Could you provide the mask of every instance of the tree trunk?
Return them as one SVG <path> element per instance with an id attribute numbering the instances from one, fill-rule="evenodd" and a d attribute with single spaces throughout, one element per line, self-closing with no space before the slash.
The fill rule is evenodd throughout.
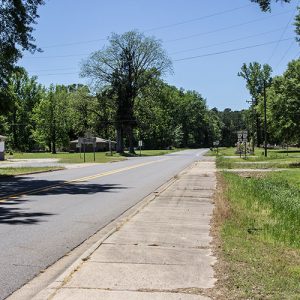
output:
<path id="1" fill-rule="evenodd" d="M 262 137 L 262 133 L 261 122 L 259 116 L 257 116 L 256 119 L 256 137 L 257 147 L 261 147 L 260 146 L 263 142 Z"/>
<path id="2" fill-rule="evenodd" d="M 127 131 L 128 135 L 129 147 L 129 153 L 134 154 L 135 154 L 134 145 L 134 141 L 133 128 L 132 126 L 128 126 Z"/>
<path id="3" fill-rule="evenodd" d="M 52 141 L 52 154 L 56 154 L 56 142 L 54 141 Z"/>
<path id="4" fill-rule="evenodd" d="M 123 136 L 123 130 L 122 126 L 118 126 L 117 131 L 117 139 L 116 152 L 119 153 L 124 153 L 124 149 Z"/>

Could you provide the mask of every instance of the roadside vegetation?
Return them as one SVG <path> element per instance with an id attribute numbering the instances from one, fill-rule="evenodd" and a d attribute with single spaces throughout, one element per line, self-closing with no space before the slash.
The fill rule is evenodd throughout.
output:
<path id="1" fill-rule="evenodd" d="M 265 168 L 271 167 L 275 161 L 277 166 L 285 160 L 287 170 L 272 172 L 238 172 L 231 172 L 221 171 L 218 184 L 219 189 L 216 199 L 217 206 L 215 216 L 218 220 L 217 238 L 220 247 L 216 250 L 220 261 L 216 267 L 219 279 L 218 287 L 222 290 L 223 299 L 299 299 L 300 289 L 300 167 L 291 168 L 291 161 L 300 161 L 300 149 L 292 149 L 288 157 L 279 150 L 270 151 L 270 157 L 260 156 L 249 158 L 255 162 L 273 162 L 269 164 L 265 164 Z M 228 162 L 236 159 L 219 156 L 217 160 L 219 168 L 224 168 Z M 221 153 L 232 154 L 234 149 L 221 149 Z M 248 164 L 247 169 L 256 169 L 256 164 Z M 232 163 L 236 169 L 236 163 Z"/>
<path id="2" fill-rule="evenodd" d="M 84 153 L 80 153 L 57 152 L 55 155 L 49 152 L 35 153 L 20 152 L 16 152 L 11 155 L 6 155 L 7 160 L 8 159 L 58 159 L 59 163 L 84 163 Z M 113 152 L 113 155 L 109 152 L 95 152 L 95 163 L 99 163 L 114 162 L 124 160 L 129 156 L 133 156 L 126 151 L 124 154 L 120 154 Z M 141 150 L 141 156 L 156 156 L 163 155 L 183 150 L 185 149 L 178 149 L 174 148 L 169 150 Z M 85 153 L 85 158 L 87 163 L 94 163 L 94 153 Z M 136 150 L 136 156 L 140 156 L 140 151 Z"/>
<path id="3" fill-rule="evenodd" d="M 0 178 L 4 176 L 13 176 L 29 174 L 36 173 L 53 171 L 62 170 L 65 168 L 61 167 L 25 167 L 13 168 L 15 167 L 9 168 L 1 168 L 0 166 Z"/>
<path id="4" fill-rule="evenodd" d="M 6 158 L 9 159 L 47 159 L 49 158 L 54 159 L 58 159 L 58 163 L 84 163 L 84 153 L 80 153 L 57 152 L 55 155 L 49 152 L 38 153 L 16 152 L 11 155 L 7 155 Z M 126 158 L 114 152 L 112 156 L 107 152 L 95 152 L 95 163 L 100 163 L 113 162 L 122 160 L 126 159 Z M 87 163 L 94 163 L 94 153 L 85 153 L 85 159 Z"/>

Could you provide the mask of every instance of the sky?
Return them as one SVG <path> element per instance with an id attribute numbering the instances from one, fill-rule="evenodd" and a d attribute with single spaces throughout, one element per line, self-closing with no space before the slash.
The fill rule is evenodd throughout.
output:
<path id="1" fill-rule="evenodd" d="M 173 74 L 169 74 L 163 78 L 167 83 L 186 90 L 196 90 L 206 99 L 209 108 L 216 107 L 221 110 L 228 107 L 234 110 L 246 109 L 250 98 L 243 79 L 237 75 L 243 63 L 256 61 L 262 64 L 267 63 L 273 67 L 273 75 L 283 74 L 288 62 L 299 57 L 300 48 L 295 39 L 293 20 L 299 0 L 292 0 L 290 4 L 273 3 L 271 13 L 262 13 L 257 5 L 247 0 L 108 0 L 46 0 L 45 5 L 40 7 L 38 20 L 33 33 L 38 47 L 42 48 L 43 52 L 32 54 L 25 52 L 20 64 L 32 75 L 38 76 L 38 81 L 46 86 L 58 84 L 89 83 L 88 79 L 79 76 L 81 62 L 93 52 L 99 50 L 108 45 L 108 37 L 113 33 L 121 34 L 134 29 L 160 40 L 164 48 L 173 62 Z"/>

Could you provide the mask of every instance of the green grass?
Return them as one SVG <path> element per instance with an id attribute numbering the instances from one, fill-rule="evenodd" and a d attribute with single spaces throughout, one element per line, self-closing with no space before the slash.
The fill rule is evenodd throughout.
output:
<path id="1" fill-rule="evenodd" d="M 241 168 L 252 169 L 258 169 L 281 168 L 300 168 L 300 149 L 291 149 L 291 152 L 288 153 L 288 155 L 280 150 L 269 150 L 267 158 L 264 156 L 264 152 L 260 149 L 256 149 L 256 156 L 249 156 L 240 158 L 234 156 L 234 148 L 222 148 L 219 155 L 217 157 L 217 165 L 219 168 L 230 169 L 237 169 Z M 215 156 L 215 152 L 211 154 Z M 231 154 L 231 156 L 227 154 Z"/>
<path id="2" fill-rule="evenodd" d="M 268 149 L 268 158 L 266 159 L 285 158 L 289 158 L 287 157 L 296 158 L 300 158 L 300 148 L 291 147 L 290 149 L 289 147 L 288 154 L 286 150 L 287 149 Z M 216 150 L 212 151 L 209 151 L 207 155 L 216 156 L 238 156 L 240 155 L 236 153 L 236 148 L 234 147 L 222 147 L 218 148 L 218 154 Z M 264 149 L 262 148 L 255 148 L 255 152 L 254 156 L 246 154 L 248 158 L 253 157 L 259 160 L 264 160 Z"/>
<path id="3" fill-rule="evenodd" d="M 141 156 L 159 156 L 176 152 L 184 150 L 186 150 L 181 148 L 181 149 L 164 150 L 141 150 Z M 140 155 L 140 151 L 138 150 L 136 150 L 136 156 L 138 156 Z"/>
<path id="4" fill-rule="evenodd" d="M 3 176 L 12 176 L 28 174 L 35 173 L 51 171 L 60 170 L 65 169 L 62 167 L 21 167 L 19 168 L 0 168 L 0 177 Z"/>
<path id="5" fill-rule="evenodd" d="M 221 230 L 222 248 L 222 255 L 227 267 L 225 281 L 228 291 L 228 299 L 300 299 L 300 186 L 299 182 L 300 176 L 300 170 L 290 170 L 271 174 L 258 178 L 246 178 L 233 174 L 223 173 L 227 188 L 225 195 L 229 201 L 230 211 L 229 218 L 225 220 Z"/>
<path id="6" fill-rule="evenodd" d="M 61 163 L 83 163 L 84 161 L 84 156 L 82 152 L 81 156 L 79 153 L 74 153 L 60 152 L 56 154 L 48 153 L 19 153 L 15 152 L 12 156 L 8 155 L 6 155 L 6 159 L 10 158 L 19 159 L 35 159 L 52 158 L 59 159 L 60 164 Z M 114 153 L 113 156 L 110 156 L 109 153 L 101 152 L 96 152 L 95 155 L 96 160 L 95 161 L 97 163 L 103 163 L 115 161 L 118 161 L 126 159 L 125 157 L 119 155 Z M 93 153 L 86 153 L 86 162 L 94 162 L 93 158 L 94 159 Z"/>
<path id="7" fill-rule="evenodd" d="M 84 154 L 63 152 L 58 152 L 57 154 L 47 153 L 49 152 L 41 153 L 19 153 L 17 152 L 12 155 L 6 155 L 6 159 L 12 158 L 17 159 L 35 159 L 52 158 L 59 159 L 59 163 L 84 163 Z M 112 157 L 109 152 L 95 152 L 95 163 L 102 163 L 118 161 L 125 160 L 127 156 L 132 156 L 127 153 L 120 155 L 114 152 Z M 141 152 L 142 156 L 154 156 L 163 155 L 182 150 L 184 149 L 173 149 L 171 150 L 142 150 Z M 94 153 L 86 153 L 86 162 L 94 162 Z M 140 152 L 137 149 L 136 156 L 138 156 Z"/>

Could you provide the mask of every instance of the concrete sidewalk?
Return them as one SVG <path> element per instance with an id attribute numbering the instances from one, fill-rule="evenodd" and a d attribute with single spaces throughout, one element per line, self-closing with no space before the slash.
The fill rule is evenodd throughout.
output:
<path id="1" fill-rule="evenodd" d="M 157 196 L 140 211 L 132 217 L 117 230 L 93 248 L 87 256 L 78 261 L 54 282 L 33 299 L 38 300 L 53 299 L 57 300 L 68 299 L 137 300 L 170 300 L 181 299 L 185 300 L 208 299 L 208 290 L 214 286 L 215 280 L 212 266 L 215 261 L 210 246 L 211 241 L 210 230 L 210 224 L 213 208 L 212 196 L 216 186 L 215 162 L 211 161 L 201 161 L 195 163 L 178 176 L 174 183 Z"/>

